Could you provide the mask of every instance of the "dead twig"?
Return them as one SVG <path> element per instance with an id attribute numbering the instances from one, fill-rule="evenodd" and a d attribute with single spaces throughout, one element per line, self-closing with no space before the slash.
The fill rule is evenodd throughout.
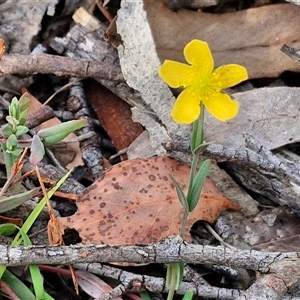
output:
<path id="1" fill-rule="evenodd" d="M 0 62 L 0 76 L 11 74 L 36 73 L 53 74 L 59 76 L 66 76 L 84 78 L 93 78 L 95 77 L 118 82 L 125 82 L 121 72 L 116 72 L 109 63 L 103 62 L 90 61 L 85 59 L 63 57 L 61 56 L 45 54 L 33 55 L 19 55 L 16 54 L 12 55 L 4 55 Z"/>
<path id="2" fill-rule="evenodd" d="M 216 264 L 239 268 L 250 269 L 261 273 L 256 282 L 245 291 L 220 288 L 183 282 L 177 293 L 181 294 L 190 289 L 199 296 L 217 299 L 261 299 L 260 295 L 272 295 L 272 299 L 277 299 L 293 289 L 300 281 L 300 261 L 298 252 L 270 252 L 250 250 L 232 250 L 221 246 L 215 247 L 190 244 L 185 243 L 180 237 L 175 236 L 166 238 L 156 244 L 144 245 L 128 245 L 122 246 L 98 245 L 47 246 L 30 246 L 12 247 L 0 245 L 0 264 L 7 266 L 34 264 L 42 264 L 55 265 L 76 263 L 76 267 L 90 271 L 94 273 L 109 275 L 109 277 L 116 277 L 123 282 L 119 287 L 122 291 L 129 289 L 132 280 L 140 280 L 143 289 L 166 292 L 163 279 L 143 275 L 131 274 L 123 270 L 109 270 L 108 267 L 95 262 L 106 262 L 113 261 L 118 262 L 159 263 L 182 262 L 196 264 Z"/>

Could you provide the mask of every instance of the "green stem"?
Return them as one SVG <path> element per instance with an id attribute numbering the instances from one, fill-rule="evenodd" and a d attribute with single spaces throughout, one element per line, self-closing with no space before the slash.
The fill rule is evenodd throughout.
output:
<path id="1" fill-rule="evenodd" d="M 199 159 L 198 155 L 194 153 L 194 151 L 197 147 L 203 143 L 204 137 L 203 127 L 204 123 L 204 106 L 201 102 L 200 107 L 200 114 L 198 119 L 193 123 L 193 127 L 191 143 L 192 159 L 190 174 L 189 180 L 189 184 L 187 198 L 188 203 L 191 196 L 193 182 L 197 169 Z"/>
<path id="2" fill-rule="evenodd" d="M 182 238 L 183 240 L 184 238 L 185 229 L 186 225 L 189 212 L 188 210 L 184 209 L 184 213 L 182 218 L 182 222 L 181 226 L 180 235 Z"/>
<path id="3" fill-rule="evenodd" d="M 188 208 L 184 206 L 184 211 L 182 219 L 180 234 L 181 237 L 184 238 L 185 228 L 186 230 L 186 225 L 189 213 L 191 209 L 192 190 L 194 179 L 197 173 L 197 169 L 199 158 L 195 151 L 199 146 L 203 144 L 204 135 L 203 131 L 204 119 L 204 107 L 201 102 L 200 109 L 200 116 L 193 124 L 192 134 L 190 147 L 192 152 L 192 160 L 190 173 L 189 180 L 189 186 L 187 195 L 186 199 L 189 207 Z M 168 265 L 167 280 L 167 287 L 169 288 L 167 300 L 172 300 L 174 296 L 175 290 L 177 290 L 182 280 L 182 275 L 178 281 L 179 270 L 173 267 L 181 265 L 181 272 L 182 270 L 181 276 L 183 273 L 183 265 L 180 263 L 174 263 L 173 265 L 171 264 Z M 174 276 L 177 280 L 175 288 L 174 284 L 174 277 L 173 282 L 168 276 L 168 274 Z M 170 284 L 171 280 L 173 284 Z"/>
<path id="4" fill-rule="evenodd" d="M 189 180 L 189 184 L 187 196 L 187 201 L 189 205 L 190 203 L 189 199 L 191 198 L 191 196 L 192 188 L 195 175 L 196 175 L 199 158 L 199 156 L 198 155 L 194 153 L 194 151 L 197 147 L 203 143 L 204 135 L 203 131 L 204 119 L 204 106 L 201 102 L 200 107 L 200 113 L 199 117 L 193 124 L 192 134 L 191 141 L 191 145 L 190 145 L 192 153 L 192 160 L 190 173 Z M 180 235 L 183 239 L 184 236 L 185 228 L 187 221 L 189 210 L 184 209 L 184 211 L 180 233 Z"/>
<path id="5" fill-rule="evenodd" d="M 191 148 L 192 154 L 196 148 L 203 143 L 204 139 L 204 133 L 203 129 L 204 123 L 204 106 L 201 102 L 200 107 L 200 113 L 199 117 L 193 124 L 192 134 L 191 143 Z"/>
<path id="6" fill-rule="evenodd" d="M 168 293 L 167 300 L 172 300 L 174 296 L 175 292 L 176 291 L 172 288 L 173 289 L 169 289 Z"/>

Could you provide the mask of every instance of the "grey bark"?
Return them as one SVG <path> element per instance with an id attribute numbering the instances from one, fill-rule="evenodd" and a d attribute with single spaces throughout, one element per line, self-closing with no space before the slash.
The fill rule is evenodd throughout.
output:
<path id="1" fill-rule="evenodd" d="M 255 270 L 261 273 L 256 282 L 245 291 L 219 288 L 187 282 L 183 282 L 178 292 L 182 294 L 187 290 L 191 289 L 200 296 L 218 299 L 278 299 L 299 284 L 300 278 L 300 261 L 298 252 L 289 252 L 285 253 L 275 252 L 266 252 L 251 250 L 233 250 L 219 246 L 217 247 L 187 244 L 179 236 L 165 238 L 160 243 L 142 246 L 135 245 L 125 246 L 95 245 L 51 246 L 29 246 L 13 247 L 0 245 L 0 264 L 6 266 L 15 266 L 33 264 L 39 264 L 64 265 L 76 263 L 76 267 L 100 274 L 116 278 L 122 281 L 122 286 L 118 286 L 118 291 L 128 290 L 132 280 L 140 280 L 144 289 L 166 292 L 164 279 L 133 274 L 117 269 L 99 264 L 99 262 L 111 262 L 159 263 L 182 262 L 196 264 L 203 264 L 208 263 Z M 110 297 L 106 294 L 105 300 Z"/>

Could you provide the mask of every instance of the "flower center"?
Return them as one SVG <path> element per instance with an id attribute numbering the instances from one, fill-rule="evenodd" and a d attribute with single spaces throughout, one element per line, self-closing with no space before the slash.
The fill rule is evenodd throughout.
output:
<path id="1" fill-rule="evenodd" d="M 194 82 L 198 89 L 199 89 L 205 94 L 211 94 L 220 93 L 221 91 L 221 84 L 218 80 L 219 75 L 213 73 L 208 75 L 199 74 L 195 80 Z"/>

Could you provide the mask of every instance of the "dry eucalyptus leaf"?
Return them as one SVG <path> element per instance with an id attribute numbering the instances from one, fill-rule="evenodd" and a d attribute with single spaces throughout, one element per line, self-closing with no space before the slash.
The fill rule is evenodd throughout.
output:
<path id="1" fill-rule="evenodd" d="M 181 10 L 174 12 L 165 5 L 163 0 L 158 0 L 154 2 L 150 0 L 144 0 L 144 5 L 152 32 L 158 54 L 162 61 L 166 59 L 179 60 L 184 61 L 182 50 L 189 41 L 196 38 L 207 41 L 214 55 L 216 66 L 231 63 L 237 63 L 246 67 L 248 71 L 250 78 L 271 77 L 276 77 L 285 70 L 299 70 L 298 66 L 290 59 L 280 51 L 281 46 L 285 43 L 291 46 L 300 48 L 300 41 L 296 38 L 300 33 L 298 18 L 300 12 L 300 8 L 292 4 L 284 4 L 268 5 L 230 13 L 218 14 L 203 13 L 202 11 Z M 140 42 L 139 28 L 136 28 L 136 43 Z M 145 25 L 140 24 L 141 28 Z"/>
<path id="2" fill-rule="evenodd" d="M 180 233 L 183 210 L 169 175 L 170 174 L 176 179 L 186 192 L 190 170 L 189 166 L 169 157 L 157 157 L 146 160 L 136 159 L 122 162 L 114 166 L 104 174 L 103 178 L 97 181 L 81 193 L 77 200 L 78 211 L 70 217 L 59 218 L 65 229 L 74 228 L 78 231 L 83 243 L 131 244 L 147 244 L 157 242 L 167 236 Z M 211 223 L 215 221 L 221 211 L 227 209 L 239 209 L 239 206 L 226 199 L 216 188 L 210 179 L 206 180 L 198 205 L 188 217 L 185 233 L 185 240 L 190 241 L 189 229 L 197 220 L 204 220 Z"/>
<path id="3" fill-rule="evenodd" d="M 227 145 L 235 148 L 240 149 L 245 147 L 245 134 L 253 136 L 258 142 L 269 150 L 277 148 L 287 144 L 294 143 L 300 140 L 300 114 L 299 110 L 300 104 L 300 89 L 288 87 L 275 87 L 271 88 L 261 88 L 234 94 L 234 97 L 238 99 L 240 104 L 240 112 L 235 119 L 230 121 L 225 124 L 220 122 L 206 114 L 205 129 L 205 138 L 209 141 L 214 141 L 220 144 Z"/>
<path id="4" fill-rule="evenodd" d="M 100 123 L 107 132 L 116 148 L 117 151 L 122 150 L 130 145 L 143 131 L 142 126 L 138 123 L 133 122 L 131 116 L 131 112 L 129 104 L 122 100 L 109 90 L 96 81 L 95 80 L 86 82 L 86 94 L 87 100 L 94 110 Z"/>
<path id="5" fill-rule="evenodd" d="M 156 155 L 156 154 L 150 143 L 149 139 L 149 135 L 147 130 L 144 130 L 130 145 L 128 148 L 127 153 L 128 159 L 138 158 L 142 158 L 144 159 L 152 157 Z"/>
<path id="6" fill-rule="evenodd" d="M 94 298 L 99 299 L 104 294 L 108 293 L 113 290 L 111 286 L 110 286 L 101 279 L 95 275 L 90 272 L 79 270 L 78 270 L 74 273 L 76 273 L 76 277 L 78 281 L 79 286 L 89 295 Z M 122 298 L 120 297 L 116 297 L 115 300 L 122 300 Z"/>

